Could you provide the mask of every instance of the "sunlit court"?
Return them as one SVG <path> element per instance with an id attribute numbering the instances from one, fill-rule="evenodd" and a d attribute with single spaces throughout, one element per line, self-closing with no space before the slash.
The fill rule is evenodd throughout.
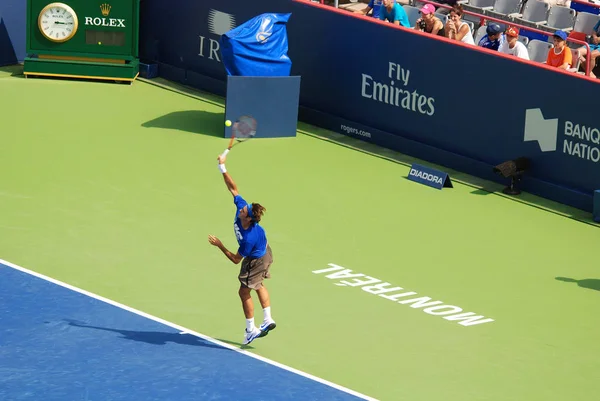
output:
<path id="1" fill-rule="evenodd" d="M 600 272 L 596 257 L 600 236 L 600 180 L 596 139 L 600 120 L 587 106 L 598 87 L 592 68 L 560 72 L 533 60 L 517 60 L 478 45 L 477 29 L 504 21 L 502 36 L 515 27 L 552 38 L 554 31 L 511 20 L 498 4 L 495 15 L 464 5 L 465 13 L 492 18 L 469 26 L 474 44 L 413 29 L 429 8 L 423 3 L 264 0 L 255 2 L 92 2 L 50 3 L 28 0 L 25 5 L 9 0 L 0 10 L 0 88 L 0 206 L 0 400 L 405 400 L 416 401 L 597 400 Z M 452 78 L 434 75 L 423 54 L 438 54 L 437 70 L 449 71 L 443 55 L 459 57 L 471 65 L 507 71 L 520 86 L 506 90 L 506 81 L 488 80 L 480 70 L 453 71 L 458 87 L 451 96 Z M 540 84 L 553 78 L 555 94 L 568 87 L 580 94 L 559 105 Z M 452 6 L 429 2 L 449 31 Z M 394 23 L 396 5 L 406 12 L 409 27 Z M 489 98 L 486 87 L 493 92 L 498 112 L 482 113 Z M 572 28 L 580 18 L 579 0 L 563 7 L 574 11 Z M 166 16 L 173 22 L 169 28 L 155 23 Z M 393 16 L 377 22 L 379 11 Z M 461 92 L 470 102 L 455 100 Z"/>

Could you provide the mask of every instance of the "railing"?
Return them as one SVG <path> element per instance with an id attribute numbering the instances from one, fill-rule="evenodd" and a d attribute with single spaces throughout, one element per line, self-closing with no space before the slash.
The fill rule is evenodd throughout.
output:
<path id="1" fill-rule="evenodd" d="M 541 68 L 550 68 L 556 71 L 575 75 L 582 78 L 580 75 L 566 70 L 557 69 L 540 62 L 525 60 L 484 48 L 467 44 L 443 37 L 422 32 L 412 29 L 378 20 L 373 18 L 339 9 L 338 6 L 338 0 L 335 0 L 335 7 L 325 6 L 323 0 L 318 3 L 313 3 L 309 0 L 293 0 L 299 2 L 306 2 L 317 7 L 348 15 L 348 14 L 355 18 L 362 18 L 374 23 L 380 23 L 398 29 L 410 30 L 412 33 L 426 35 L 436 40 L 448 41 L 452 44 L 466 46 L 476 51 L 489 52 L 500 57 L 508 57 L 518 62 L 529 63 Z M 534 32 L 549 37 L 553 35 L 552 33 L 531 27 L 514 23 L 513 22 L 481 14 L 463 9 L 463 13 L 477 17 L 483 20 L 488 20 L 497 22 L 503 25 L 509 25 L 517 27 L 524 30 Z M 590 58 L 591 50 L 588 43 L 584 41 L 568 37 L 567 41 L 580 44 L 586 47 L 587 51 L 585 71 L 586 79 L 593 79 L 589 77 L 591 69 L 591 56 Z M 442 4 L 427 0 L 418 0 L 424 3 L 430 3 L 438 8 L 452 9 L 452 5 Z M 595 4 L 580 0 L 570 0 L 586 4 L 592 5 Z"/>
<path id="2" fill-rule="evenodd" d="M 583 10 L 591 8 L 595 8 L 599 9 L 600 7 L 600 3 L 591 2 L 587 0 L 570 0 L 571 4 L 570 8 L 579 11 L 579 10 Z M 580 4 L 581 6 L 580 7 L 576 6 L 574 6 L 574 2 L 576 4 Z M 600 13 L 600 11 L 600 10 L 596 10 L 599 11 L 596 14 Z"/>

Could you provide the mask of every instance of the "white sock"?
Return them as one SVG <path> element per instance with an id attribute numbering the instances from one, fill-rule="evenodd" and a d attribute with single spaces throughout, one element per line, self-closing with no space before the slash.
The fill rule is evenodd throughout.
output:
<path id="1" fill-rule="evenodd" d="M 270 306 L 263 309 L 264 317 L 264 321 L 271 320 L 271 308 Z"/>
<path id="2" fill-rule="evenodd" d="M 255 327 L 254 320 L 254 318 L 249 318 L 251 319 L 246 319 L 246 330 L 249 332 L 253 331 Z"/>

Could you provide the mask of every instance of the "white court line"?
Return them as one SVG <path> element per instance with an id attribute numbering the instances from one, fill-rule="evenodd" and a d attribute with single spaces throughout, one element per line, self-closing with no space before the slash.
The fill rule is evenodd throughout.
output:
<path id="1" fill-rule="evenodd" d="M 371 401 L 379 401 L 376 399 L 365 395 L 307 373 L 241 349 L 176 324 L 135 309 L 120 303 L 79 288 L 33 271 L 0 259 L 0 264 L 7 266 L 42 279 L 63 287 L 109 304 L 171 327 L 180 330 L 181 334 L 191 334 L 218 345 L 280 368 L 344 392 L 363 399 Z"/>

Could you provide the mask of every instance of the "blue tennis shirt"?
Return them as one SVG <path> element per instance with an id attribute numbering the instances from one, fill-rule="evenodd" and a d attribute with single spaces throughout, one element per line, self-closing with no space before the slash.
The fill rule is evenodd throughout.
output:
<path id="1" fill-rule="evenodd" d="M 410 23 L 407 15 L 403 7 L 396 2 L 392 8 L 391 12 L 388 12 L 386 7 L 382 6 L 379 10 L 379 20 L 386 20 L 393 23 L 398 20 L 400 24 L 405 27 L 410 28 Z"/>
<path id="2" fill-rule="evenodd" d="M 239 246 L 238 253 L 244 257 L 259 258 L 266 254 L 267 242 L 266 234 L 264 228 L 257 223 L 252 224 L 247 230 L 244 229 L 239 218 L 239 211 L 245 207 L 250 205 L 239 194 L 234 197 L 234 203 L 236 206 L 236 211 L 234 223 L 234 232 Z"/>

